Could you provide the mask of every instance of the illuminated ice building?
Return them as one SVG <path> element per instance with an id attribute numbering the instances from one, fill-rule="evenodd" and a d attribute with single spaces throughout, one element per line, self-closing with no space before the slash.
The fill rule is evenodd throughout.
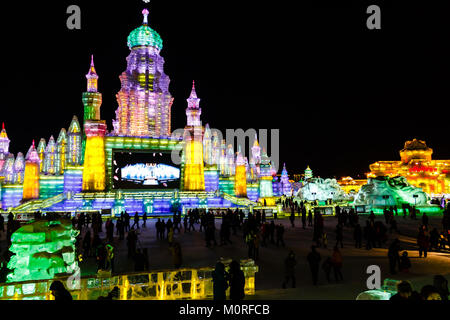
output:
<path id="1" fill-rule="evenodd" d="M 285 168 L 280 183 L 272 183 L 276 173 L 266 151 L 262 152 L 256 136 L 250 138 L 251 153 L 247 158 L 243 151 L 227 145 L 218 132 L 207 125 L 203 126 L 201 118 L 202 111 L 194 82 L 185 110 L 186 124 L 182 134 L 176 134 L 171 127 L 172 106 L 174 99 L 169 90 L 170 78 L 164 73 L 164 59 L 160 54 L 164 44 L 158 33 L 149 26 L 148 17 L 149 12 L 145 8 L 143 23 L 129 34 L 127 41 L 130 52 L 128 56 L 126 69 L 120 76 L 121 87 L 116 96 L 117 102 L 116 116 L 108 130 L 107 120 L 101 118 L 102 94 L 98 90 L 99 77 L 92 57 L 86 78 L 87 88 L 81 97 L 84 109 L 82 122 L 74 116 L 66 128 L 61 129 L 57 138 L 41 139 L 37 145 L 33 141 L 25 157 L 21 154 L 16 157 L 9 153 L 9 140 L 3 127 L 0 136 L 0 180 L 2 209 L 15 212 L 56 211 L 68 211 L 72 212 L 110 210 L 114 215 L 125 211 L 152 214 L 170 213 L 174 207 L 180 207 L 184 210 L 192 208 L 214 208 L 275 206 L 275 196 L 293 192 Z"/>
<path id="2" fill-rule="evenodd" d="M 400 152 L 401 161 L 379 161 L 370 165 L 371 172 L 367 175 L 369 178 L 382 177 L 386 176 L 391 178 L 399 176 L 405 177 L 410 184 L 423 190 L 430 195 L 435 195 L 450 194 L 450 160 L 436 160 L 432 159 L 433 149 L 429 148 L 424 141 L 414 139 L 411 141 L 406 141 L 404 148 Z"/>

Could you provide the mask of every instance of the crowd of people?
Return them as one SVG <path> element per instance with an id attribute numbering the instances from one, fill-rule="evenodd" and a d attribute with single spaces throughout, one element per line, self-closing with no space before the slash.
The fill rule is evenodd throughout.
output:
<path id="1" fill-rule="evenodd" d="M 437 300 L 448 301 L 449 293 L 448 282 L 445 277 L 441 275 L 437 275 L 433 277 L 433 284 L 429 284 L 425 285 L 421 288 L 420 292 L 413 290 L 412 284 L 408 281 L 402 281 L 397 284 L 397 293 L 391 296 L 389 300 L 396 301 L 412 301 L 433 300 Z"/>
<path id="2" fill-rule="evenodd" d="M 420 258 L 427 258 L 428 252 L 449 249 L 450 208 L 444 210 L 441 233 L 436 226 L 432 227 L 426 213 L 421 214 L 414 206 L 406 205 L 400 208 L 394 207 L 385 207 L 382 218 L 371 212 L 365 221 L 360 222 L 360 216 L 353 208 L 335 206 L 335 217 L 325 217 L 322 211 L 314 206 L 318 203 L 297 200 L 291 197 L 285 197 L 280 201 L 289 220 L 290 226 L 286 226 L 275 216 L 268 218 L 265 210 L 255 210 L 251 214 L 240 209 L 210 210 L 197 208 L 188 210 L 183 217 L 178 210 L 169 218 L 159 218 L 147 226 L 147 214 L 142 215 L 123 212 L 116 218 L 102 219 L 101 213 L 81 213 L 72 218 L 73 227 L 80 231 L 76 241 L 76 249 L 78 260 L 91 259 L 96 261 L 98 271 L 115 272 L 115 255 L 116 247 L 124 242 L 127 248 L 127 258 L 134 262 L 134 271 L 149 271 L 149 255 L 148 248 L 144 248 L 139 240 L 142 230 L 154 228 L 157 240 L 162 244 L 166 243 L 172 256 L 173 268 L 181 268 L 183 264 L 182 246 L 178 238 L 180 234 L 202 233 L 206 248 L 213 249 L 217 246 L 245 246 L 248 258 L 256 261 L 260 260 L 261 248 L 287 248 L 288 254 L 284 262 L 279 265 L 285 270 L 280 287 L 297 286 L 296 271 L 298 263 L 294 250 L 296 243 L 284 243 L 286 230 L 290 232 L 302 232 L 307 229 L 312 231 L 311 248 L 304 258 L 310 270 L 312 285 L 318 285 L 321 271 L 327 283 L 344 281 L 344 247 L 352 247 L 363 250 L 371 250 L 375 248 L 386 248 L 390 274 L 407 273 L 414 268 L 409 253 L 399 239 L 400 233 L 398 218 L 402 213 L 404 219 L 418 220 L 417 249 Z M 214 275 L 214 292 L 218 300 L 223 300 L 223 293 L 229 286 L 231 299 L 243 299 L 243 291 L 242 282 L 235 266 L 227 272 L 218 263 Z M 6 225 L 6 237 L 10 245 L 11 234 L 21 226 L 11 212 Z M 325 230 L 325 219 L 335 219 L 337 227 Z M 0 214 L 0 232 L 5 232 L 3 218 Z M 323 258 L 319 252 L 320 248 L 331 250 L 320 251 L 329 253 Z M 296 226 L 296 219 L 301 220 L 301 225 Z M 50 213 L 44 218 L 52 218 Z"/>

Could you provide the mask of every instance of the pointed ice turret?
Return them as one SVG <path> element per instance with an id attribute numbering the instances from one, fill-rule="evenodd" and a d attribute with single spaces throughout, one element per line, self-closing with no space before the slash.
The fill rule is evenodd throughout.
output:
<path id="1" fill-rule="evenodd" d="M 286 167 L 286 164 L 284 163 L 280 181 L 282 194 L 286 195 L 287 196 L 291 196 L 292 194 L 292 186 L 290 182 L 289 183 L 289 178 Z"/>
<path id="2" fill-rule="evenodd" d="M 260 182 L 259 191 L 260 201 L 265 204 L 270 205 L 274 204 L 273 193 L 273 188 L 272 179 L 273 181 L 271 170 L 271 164 L 270 160 L 264 148 L 261 155 L 260 174 Z"/>
<path id="3" fill-rule="evenodd" d="M 25 161 L 25 159 L 23 153 L 19 152 L 17 155 L 17 156 L 14 163 L 14 174 L 13 183 L 16 184 L 22 184 L 24 181 Z"/>
<path id="4" fill-rule="evenodd" d="M 226 155 L 226 145 L 225 140 L 222 140 L 220 144 L 220 149 L 219 147 L 220 153 L 219 157 L 220 173 L 222 175 L 226 175 L 226 162 L 227 164 Z"/>
<path id="5" fill-rule="evenodd" d="M 101 119 L 100 109 L 102 102 L 102 94 L 98 92 L 98 76 L 96 72 L 93 59 L 93 54 L 91 57 L 91 63 L 89 71 L 86 76 L 87 82 L 87 92 L 82 93 L 82 100 L 84 107 L 84 121 L 93 120 L 97 121 Z"/>
<path id="6" fill-rule="evenodd" d="M 217 132 L 213 132 L 212 137 L 212 163 L 218 167 L 216 168 L 220 168 L 220 153 L 221 155 L 220 143 Z"/>
<path id="7" fill-rule="evenodd" d="M 187 127 L 191 127 L 202 126 L 200 118 L 202 112 L 200 107 L 199 106 L 201 98 L 200 100 L 197 96 L 197 94 L 195 88 L 195 81 L 193 81 L 193 84 L 190 96 L 187 100 L 188 106 L 186 110 L 187 122 Z"/>
<path id="8" fill-rule="evenodd" d="M 226 175 L 232 176 L 235 172 L 235 166 L 234 164 L 235 160 L 233 147 L 230 143 L 230 145 L 228 145 L 226 152 Z"/>
<path id="9" fill-rule="evenodd" d="M 251 162 L 255 164 L 255 165 L 259 165 L 261 161 L 261 148 L 259 145 L 258 138 L 257 140 L 257 136 L 255 133 L 255 137 L 253 145 L 251 151 L 252 149 L 252 153 Z"/>
<path id="10" fill-rule="evenodd" d="M 305 180 L 307 180 L 313 177 L 313 172 L 308 165 L 307 168 L 304 173 Z"/>
<path id="11" fill-rule="evenodd" d="M 8 137 L 6 132 L 4 123 L 2 123 L 2 130 L 0 133 L 0 156 L 3 156 L 3 159 L 5 159 L 7 154 L 9 153 L 9 149 L 10 141 Z"/>
<path id="12" fill-rule="evenodd" d="M 43 172 L 46 174 L 55 174 L 56 172 L 57 151 L 57 147 L 53 136 L 51 136 L 45 150 L 44 163 Z"/>
<path id="13" fill-rule="evenodd" d="M 41 161 L 38 153 L 35 146 L 35 141 L 33 140 L 31 145 L 25 157 L 25 161 L 27 162 L 36 163 L 40 163 Z"/>
<path id="14" fill-rule="evenodd" d="M 66 164 L 67 148 L 67 136 L 66 129 L 62 128 L 58 137 L 57 142 L 57 147 L 56 168 L 56 174 L 58 174 L 62 175 L 64 172 Z"/>
<path id="15" fill-rule="evenodd" d="M 95 93 L 98 92 L 98 79 L 99 77 L 96 72 L 94 64 L 93 55 L 91 55 L 91 62 L 89 70 L 87 76 L 86 74 L 87 81 L 88 79 L 87 86 L 87 92 L 91 92 Z"/>
<path id="16" fill-rule="evenodd" d="M 13 154 L 9 153 L 7 156 L 0 175 L 4 177 L 4 183 L 7 184 L 13 184 L 14 182 L 14 168 L 15 158 Z"/>
<path id="17" fill-rule="evenodd" d="M 81 164 L 82 154 L 82 134 L 81 127 L 76 116 L 74 116 L 69 127 L 67 137 L 68 141 L 67 152 L 67 164 L 73 166 L 77 166 Z"/>
<path id="18" fill-rule="evenodd" d="M 40 172 L 42 172 L 43 171 L 45 154 L 46 146 L 46 140 L 43 138 L 41 138 L 37 148 L 37 152 L 39 156 L 40 160 Z"/>
<path id="19" fill-rule="evenodd" d="M 212 136 L 210 128 L 208 124 L 206 124 L 203 139 L 203 143 L 204 161 L 206 165 L 210 166 L 214 164 L 213 161 L 213 155 L 212 140 Z"/>
<path id="20" fill-rule="evenodd" d="M 243 154 L 242 156 L 241 147 L 239 144 L 238 149 L 238 151 L 236 155 L 236 165 L 245 165 L 245 160 Z"/>

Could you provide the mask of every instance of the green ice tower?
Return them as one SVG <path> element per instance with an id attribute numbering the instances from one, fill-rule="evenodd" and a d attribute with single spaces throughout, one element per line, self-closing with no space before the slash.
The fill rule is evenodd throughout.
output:
<path id="1" fill-rule="evenodd" d="M 91 120 L 100 120 L 100 109 L 102 102 L 102 94 L 98 92 L 98 76 L 95 69 L 94 65 L 93 56 L 91 56 L 91 65 L 88 73 L 86 76 L 87 80 L 87 92 L 82 93 L 82 100 L 84 107 L 84 121 Z"/>

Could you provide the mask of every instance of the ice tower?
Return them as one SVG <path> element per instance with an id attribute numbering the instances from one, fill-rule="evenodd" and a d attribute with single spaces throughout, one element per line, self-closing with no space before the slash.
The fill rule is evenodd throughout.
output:
<path id="1" fill-rule="evenodd" d="M 87 88 L 88 92 L 83 93 L 83 103 L 85 104 L 84 123 L 84 129 L 86 137 L 86 144 L 84 156 L 84 165 L 82 191 L 103 191 L 105 188 L 105 141 L 104 139 L 107 127 L 105 121 L 100 119 L 100 112 L 101 96 L 97 91 L 98 79 L 92 58 L 91 60 L 91 66 L 87 75 Z"/>
<path id="2" fill-rule="evenodd" d="M 23 196 L 23 200 L 38 199 L 39 197 L 39 166 L 41 161 L 38 154 L 33 140 L 32 146 L 30 148 L 25 158 L 25 171 L 24 175 Z"/>
<path id="3" fill-rule="evenodd" d="M 195 91 L 195 84 L 194 82 L 190 96 L 187 100 L 188 106 L 186 110 L 187 122 L 185 129 L 184 141 L 185 145 L 185 159 L 184 180 L 183 185 L 185 191 L 205 191 L 204 163 L 203 156 L 203 129 L 200 118 L 201 113 L 201 109 L 199 106 L 200 101 Z"/>
<path id="4" fill-rule="evenodd" d="M 116 120 L 113 120 L 114 134 L 118 136 L 149 137 L 169 137 L 171 133 L 171 107 L 174 100 L 168 90 L 170 81 L 169 77 L 164 72 L 164 59 L 159 55 L 162 48 L 162 40 L 158 33 L 149 27 L 148 22 L 149 10 L 145 9 L 142 12 L 144 16 L 143 24 L 128 35 L 128 46 L 131 51 L 127 59 L 127 70 L 120 75 L 121 89 L 117 95 L 118 108 L 116 112 Z"/>
<path id="5" fill-rule="evenodd" d="M 0 134 L 0 169 L 1 169 L 9 152 L 9 147 L 10 141 L 7 135 L 4 124 L 3 122 L 2 126 L 2 130 Z"/>

